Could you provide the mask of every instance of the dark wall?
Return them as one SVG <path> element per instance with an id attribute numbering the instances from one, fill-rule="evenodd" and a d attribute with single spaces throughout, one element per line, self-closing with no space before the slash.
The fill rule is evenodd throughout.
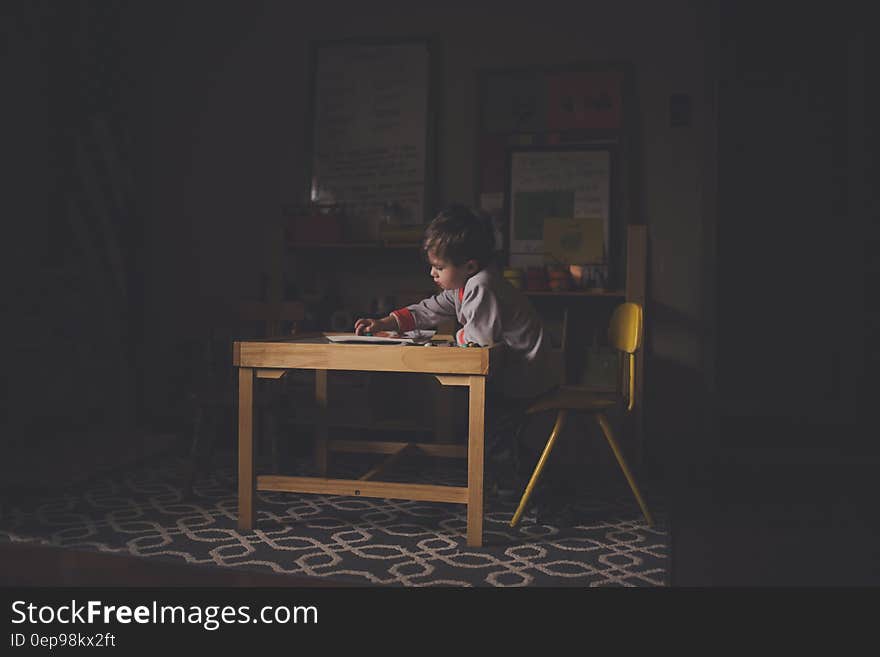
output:
<path id="1" fill-rule="evenodd" d="M 308 44 L 312 39 L 428 35 L 439 44 L 437 176 L 437 201 L 475 202 L 474 139 L 477 116 L 477 71 L 484 68 L 549 66 L 588 61 L 627 61 L 633 64 L 638 103 L 636 115 L 643 222 L 650 224 L 650 295 L 659 312 L 650 315 L 649 350 L 657 363 L 649 390 L 678 390 L 680 395 L 647 398 L 652 449 L 661 454 L 685 432 L 696 440 L 703 418 L 692 410 L 702 384 L 702 245 L 704 190 L 711 167 L 705 165 L 704 135 L 712 130 L 705 51 L 716 38 L 713 3 L 567 2 L 556 0 L 533 10 L 500 2 L 423 5 L 390 1 L 370 4 L 335 1 L 304 8 L 290 3 L 235 4 L 206 10 L 204 5 L 188 3 L 169 12 L 151 5 L 132 5 L 123 28 L 135 52 L 132 119 L 138 126 L 141 197 L 149 214 L 146 242 L 151 252 L 145 326 L 153 354 L 146 373 L 147 397 L 155 408 L 169 403 L 163 381 L 172 365 L 173 342 L 203 330 L 205 308 L 215 302 L 257 294 L 262 272 L 291 271 L 280 247 L 280 205 L 302 201 L 307 189 L 306 119 L 308 110 Z M 691 96 L 694 119 L 689 127 L 671 127 L 668 100 L 674 92 Z M 360 295 L 388 285 L 394 276 L 382 274 L 369 281 L 357 275 L 348 281 Z M 426 276 L 421 270 L 412 273 L 414 290 Z"/>
<path id="2" fill-rule="evenodd" d="M 414 6 L 406 2 L 325 2 L 305 9 L 297 3 L 116 3 L 113 64 L 120 74 L 113 83 L 132 189 L 129 222 L 117 226 L 128 268 L 143 288 L 140 308 L 126 308 L 125 302 L 104 303 L 77 332 L 89 336 L 99 329 L 127 337 L 116 346 L 121 364 L 126 349 L 136 344 L 135 376 L 142 387 L 132 392 L 147 418 L 163 414 L 178 401 L 174 382 L 181 374 L 175 345 L 204 331 L 211 305 L 260 294 L 262 274 L 286 268 L 280 242 L 280 206 L 302 199 L 307 187 L 306 119 L 308 107 L 308 47 L 310 39 L 428 35 L 439 43 L 438 201 L 474 201 L 474 137 L 477 114 L 476 71 L 487 68 L 549 66 L 588 61 L 628 61 L 635 72 L 637 150 L 642 216 L 650 231 L 649 284 L 648 450 L 657 457 L 680 448 L 681 435 L 698 444 L 704 418 L 695 409 L 704 384 L 703 235 L 714 170 L 705 145 L 713 132 L 712 77 L 706 54 L 717 40 L 716 3 L 572 2 L 553 0 L 534 10 L 498 2 Z M 70 54 L 68 69 L 89 78 L 90 29 L 96 29 L 92 3 L 65 3 L 64 18 L 51 3 L 28 3 L 34 25 L 30 38 L 16 28 L 16 48 L 24 60 L 21 79 L 34 86 L 49 73 L 41 51 L 53 41 L 56 62 Z M 46 251 L 64 228 L 63 211 L 45 209 L 27 238 L 35 251 Z M 84 408 L 82 400 L 117 394 L 119 386 L 96 387 L 88 395 L 69 379 L 57 385 L 59 409 Z M 53 93 L 33 86 L 20 108 L 37 133 Z M 70 95 L 55 104 L 54 130 L 64 134 L 69 117 L 86 107 L 84 99 L 62 84 Z M 670 95 L 682 93 L 691 97 L 694 118 L 687 128 L 670 125 Z M 116 284 L 112 261 L 100 263 L 106 271 L 88 290 L 104 302 Z M 72 249 L 83 277 L 91 266 L 79 247 Z M 87 381 L 111 380 L 95 371 L 82 377 Z M 52 325 L 45 309 L 37 323 Z M 52 185 L 52 173 L 34 175 Z M 65 373 L 78 371 L 68 359 Z"/>
<path id="3" fill-rule="evenodd" d="M 672 585 L 764 586 L 876 584 L 877 528 L 873 489 L 878 463 L 875 367 L 877 362 L 877 210 L 871 166 L 876 148 L 876 49 L 862 8 L 851 2 L 827 7 L 725 0 L 721 3 L 718 57 L 717 217 L 704 250 L 711 284 L 706 294 L 708 411 L 706 464 L 676 482 L 673 510 Z"/>
<path id="4" fill-rule="evenodd" d="M 4 314 L 7 330 L 21 347 L 11 349 L 10 366 L 5 373 L 5 397 L 9 413 L 3 413 L 9 425 L 8 435 L 11 441 L 19 441 L 25 424 L 24 414 L 10 412 L 28 405 L 39 389 L 38 377 L 29 375 L 25 365 L 35 350 L 25 348 L 21 338 L 39 326 L 39 318 L 30 299 L 39 287 L 33 262 L 43 257 L 47 233 L 48 199 L 47 192 L 51 185 L 47 126 L 48 106 L 45 100 L 49 91 L 48 35 L 43 31 L 39 18 L 22 3 L 8 6 L 9 13 L 2 23 L 1 37 L 9 55 L 0 59 L 0 72 L 14 93 L 5 94 L 0 109 L 6 180 L 18 183 L 4 185 L 4 244 L 2 285 L 5 306 L 10 312 Z"/>
<path id="5" fill-rule="evenodd" d="M 800 12 L 796 30 L 786 13 L 735 5 L 549 2 L 539 14 L 491 3 L 478 7 L 454 4 L 416 10 L 403 3 L 326 3 L 307 12 L 288 3 L 193 4 L 121 3 L 106 26 L 87 3 L 23 3 L 9 30 L 14 75 L 23 90 L 5 106 L 16 118 L 9 142 L 22 166 L 36 168 L 27 179 L 54 182 L 59 158 L 76 167 L 68 130 L 88 112 L 90 100 L 69 81 L 96 77 L 101 57 L 111 58 L 117 71 L 114 100 L 131 178 L 131 212 L 117 227 L 130 287 L 144 289 L 111 312 L 126 315 L 119 330 L 140 326 L 119 349 L 138 343 L 144 389 L 133 394 L 154 411 L 165 403 L 175 342 L 202 329 L 205 306 L 214 301 L 259 294 L 261 275 L 284 266 L 278 243 L 280 204 L 300 199 L 305 190 L 308 41 L 319 38 L 429 34 L 441 43 L 438 199 L 473 201 L 473 135 L 476 112 L 476 71 L 482 68 L 604 60 L 630 60 L 636 70 L 643 219 L 650 227 L 648 412 L 653 446 L 688 453 L 703 446 L 705 416 L 692 410 L 716 381 L 720 413 L 785 417 L 816 425 L 852 411 L 861 365 L 835 320 L 862 295 L 859 258 L 849 257 L 861 229 L 854 209 L 867 194 L 852 182 L 859 155 L 856 63 L 864 53 L 845 15 L 826 20 L 819 12 Z M 34 211 L 21 240 L 57 269 L 61 244 L 75 242 L 63 205 L 39 211 L 47 197 L 21 189 L 21 206 Z M 690 129 L 669 126 L 669 95 L 691 93 L 695 119 Z M 96 52 L 89 30 L 99 37 L 101 28 L 111 30 L 116 51 Z M 112 262 L 99 262 L 111 283 L 114 275 Z M 675 447 L 673 436 L 682 433 L 692 442 Z M 45 141 L 45 161 L 30 146 Z M 801 330 L 788 335 L 781 328 L 798 321 Z M 769 369 L 786 378 L 761 375 Z M 832 345 L 819 354 L 816 343 Z M 82 273 L 89 260 L 80 253 Z"/>
<path id="6" fill-rule="evenodd" d="M 9 85 L 3 104 L 6 111 L 4 149 L 9 161 L 7 211 L 10 250 L 5 261 L 12 334 L 10 408 L 18 439 L 47 434 L 54 427 L 119 426 L 134 417 L 138 398 L 136 352 L 143 305 L 139 251 L 141 221 L 131 207 L 130 186 L 125 167 L 125 119 L 118 78 L 123 67 L 118 55 L 120 10 L 107 4 L 33 2 L 11 4 L 3 32 Z"/>
<path id="7" fill-rule="evenodd" d="M 716 360 L 717 406 L 720 422 L 719 449 L 730 456 L 738 452 L 747 459 L 784 458 L 785 452 L 815 452 L 814 459 L 859 459 L 870 444 L 861 429 L 871 413 L 861 398 L 866 371 L 866 278 L 869 255 L 862 250 L 869 231 L 865 207 L 868 191 L 864 176 L 867 147 L 865 137 L 866 32 L 850 7 L 833 12 L 800 8 L 794 21 L 790 12 L 756 3 L 722 3 L 719 90 Z"/>

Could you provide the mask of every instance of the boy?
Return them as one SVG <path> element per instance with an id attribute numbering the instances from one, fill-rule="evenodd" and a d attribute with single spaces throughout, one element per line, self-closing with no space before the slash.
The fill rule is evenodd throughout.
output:
<path id="1" fill-rule="evenodd" d="M 394 311 L 382 319 L 358 319 L 355 324 L 356 334 L 393 330 L 401 332 L 432 327 L 442 320 L 455 317 L 462 328 L 455 333 L 456 344 L 463 347 L 472 344 L 482 346 L 503 343 L 506 348 L 503 368 L 491 378 L 487 385 L 486 441 L 485 452 L 490 463 L 500 467 L 501 472 L 487 473 L 498 475 L 500 488 L 513 491 L 519 484 L 513 472 L 504 472 L 504 468 L 516 468 L 517 447 L 513 436 L 531 401 L 558 385 L 559 377 L 552 366 L 549 351 L 549 342 L 539 318 L 528 299 L 516 288 L 508 283 L 493 264 L 494 234 L 490 218 L 461 205 L 454 205 L 437 215 L 426 228 L 423 249 L 431 266 L 430 275 L 441 290 L 439 294 Z"/>

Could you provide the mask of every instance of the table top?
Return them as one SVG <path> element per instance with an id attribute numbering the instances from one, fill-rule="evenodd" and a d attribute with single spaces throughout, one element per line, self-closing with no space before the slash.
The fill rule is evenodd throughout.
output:
<path id="1" fill-rule="evenodd" d="M 284 338 L 242 340 L 233 342 L 233 365 L 239 367 L 265 368 L 406 372 L 487 376 L 500 360 L 504 346 L 476 347 L 437 346 L 438 340 L 448 336 L 435 336 L 434 346 L 414 345 L 394 345 L 367 343 L 333 343 L 325 335 L 342 335 L 335 332 Z"/>

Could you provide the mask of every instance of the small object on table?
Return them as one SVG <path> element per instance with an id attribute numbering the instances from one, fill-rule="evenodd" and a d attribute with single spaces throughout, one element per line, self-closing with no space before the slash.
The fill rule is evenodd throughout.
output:
<path id="1" fill-rule="evenodd" d="M 526 275 L 526 289 L 536 291 L 546 290 L 548 287 L 546 269 L 542 266 L 531 266 L 527 268 Z"/>
<path id="2" fill-rule="evenodd" d="M 523 288 L 523 276 L 524 278 L 523 270 L 519 268 L 509 268 L 504 268 L 503 276 L 509 283 L 515 287 L 519 288 Z"/>
<path id="3" fill-rule="evenodd" d="M 548 267 L 549 285 L 551 291 L 562 291 L 571 289 L 571 275 L 568 269 L 564 267 L 555 265 Z"/>

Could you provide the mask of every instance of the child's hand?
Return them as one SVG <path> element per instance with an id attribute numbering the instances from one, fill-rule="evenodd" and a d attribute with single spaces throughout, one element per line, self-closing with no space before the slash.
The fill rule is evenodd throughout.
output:
<path id="1" fill-rule="evenodd" d="M 355 321 L 354 329 L 356 335 L 362 335 L 365 333 L 372 333 L 376 330 L 375 327 L 377 320 L 366 318 L 360 318 Z"/>
<path id="2" fill-rule="evenodd" d="M 366 333 L 374 335 L 382 331 L 397 330 L 397 323 L 393 316 L 388 316 L 382 319 L 360 318 L 355 322 L 355 335 L 362 335 Z"/>

